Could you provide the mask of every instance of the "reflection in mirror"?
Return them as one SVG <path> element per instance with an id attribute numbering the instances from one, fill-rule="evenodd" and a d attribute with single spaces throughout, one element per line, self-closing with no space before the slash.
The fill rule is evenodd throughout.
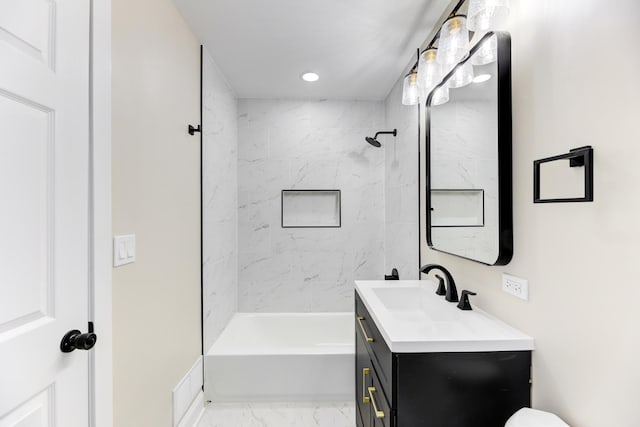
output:
<path id="1" fill-rule="evenodd" d="M 427 209 L 427 236 L 429 245 L 435 249 L 491 265 L 509 263 L 512 253 L 511 184 L 511 116 L 509 35 L 505 33 L 489 33 L 472 50 L 470 56 L 443 79 L 442 87 L 449 87 L 449 102 L 437 105 L 429 99 L 427 103 Z M 458 88 L 454 81 L 460 70 L 472 66 L 475 77 L 472 83 Z"/>
<path id="2" fill-rule="evenodd" d="M 439 190 L 431 189 L 431 227 L 480 227 L 484 226 L 484 190 Z"/>

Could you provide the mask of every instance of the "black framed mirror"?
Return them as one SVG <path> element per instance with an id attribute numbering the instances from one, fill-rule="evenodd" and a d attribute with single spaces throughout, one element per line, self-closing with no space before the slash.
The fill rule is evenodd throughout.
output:
<path id="1" fill-rule="evenodd" d="M 426 157 L 426 236 L 428 245 L 432 249 L 489 265 L 505 265 L 511 260 L 513 253 L 512 167 L 511 45 L 509 32 L 488 32 L 471 49 L 470 55 L 458 64 L 427 97 L 425 117 Z M 453 83 L 464 67 L 473 68 L 474 80 L 465 86 L 453 88 Z M 442 102 L 442 90 L 450 93 L 448 102 Z"/>

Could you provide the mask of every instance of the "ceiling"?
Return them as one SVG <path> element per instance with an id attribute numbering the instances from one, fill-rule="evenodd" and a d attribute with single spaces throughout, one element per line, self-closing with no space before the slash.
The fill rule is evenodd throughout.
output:
<path id="1" fill-rule="evenodd" d="M 448 5 L 448 0 L 174 0 L 186 20 L 202 41 L 240 98 L 303 98 L 383 100 L 415 55 L 417 47 L 423 43 Z M 318 82 L 308 83 L 301 80 L 300 74 L 311 70 L 321 75 Z"/>

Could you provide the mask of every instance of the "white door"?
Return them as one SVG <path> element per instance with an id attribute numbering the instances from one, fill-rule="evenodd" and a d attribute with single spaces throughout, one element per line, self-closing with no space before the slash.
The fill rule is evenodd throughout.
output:
<path id="1" fill-rule="evenodd" d="M 89 0 L 0 0 L 0 426 L 38 427 L 42 426 L 77 427 L 88 425 L 88 352 L 79 350 L 69 353 L 61 353 L 60 340 L 68 330 L 78 329 L 86 333 L 88 317 L 89 196 Z"/>

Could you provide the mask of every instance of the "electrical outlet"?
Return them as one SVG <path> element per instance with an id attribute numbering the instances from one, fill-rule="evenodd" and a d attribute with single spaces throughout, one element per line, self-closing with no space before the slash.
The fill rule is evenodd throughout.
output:
<path id="1" fill-rule="evenodd" d="M 528 280 L 517 277 L 507 274 L 503 273 L 502 278 L 502 290 L 512 295 L 524 300 L 528 300 Z"/>

